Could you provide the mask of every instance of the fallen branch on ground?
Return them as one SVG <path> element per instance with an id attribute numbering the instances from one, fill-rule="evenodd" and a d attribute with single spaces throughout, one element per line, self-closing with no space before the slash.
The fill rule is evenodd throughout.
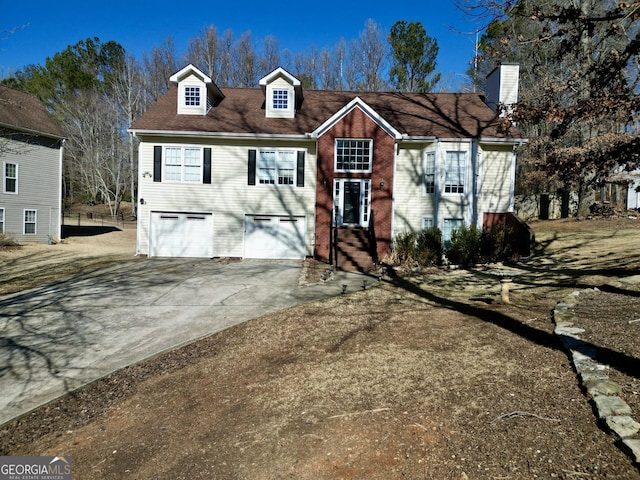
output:
<path id="1" fill-rule="evenodd" d="M 528 412 L 520 411 L 515 411 L 501 415 L 490 422 L 491 423 L 507 418 L 518 417 L 531 417 L 546 421 L 555 422 L 560 422 L 560 419 L 547 417 L 542 416 Z"/>

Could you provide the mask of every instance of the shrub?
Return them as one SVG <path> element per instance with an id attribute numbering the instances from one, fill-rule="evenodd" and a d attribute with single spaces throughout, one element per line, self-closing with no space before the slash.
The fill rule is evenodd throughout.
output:
<path id="1" fill-rule="evenodd" d="M 1 234 L 0 235 L 0 247 L 12 247 L 20 245 L 11 237 L 7 235 Z"/>
<path id="2" fill-rule="evenodd" d="M 480 248 L 482 260 L 486 262 L 495 262 L 509 259 L 513 253 L 512 243 L 513 241 L 513 231 L 509 226 L 496 224 L 489 229 L 482 232 L 480 239 Z"/>
<path id="3" fill-rule="evenodd" d="M 411 232 L 404 232 L 395 236 L 393 243 L 393 253 L 390 260 L 393 265 L 408 265 L 411 267 L 418 266 L 423 267 L 437 265 L 441 264 L 443 250 L 441 233 L 439 229 L 435 228 L 430 228 L 417 233 Z"/>
<path id="4" fill-rule="evenodd" d="M 478 263 L 481 259 L 480 248 L 480 244 L 481 232 L 474 226 L 468 227 L 464 226 L 453 231 L 451 238 L 446 250 L 446 255 L 449 261 L 454 264 L 465 265 L 470 265 Z"/>
<path id="5" fill-rule="evenodd" d="M 442 265 L 443 253 L 442 235 L 439 229 L 435 228 L 429 228 L 418 233 L 416 239 L 416 260 L 419 265 L 425 266 Z"/>

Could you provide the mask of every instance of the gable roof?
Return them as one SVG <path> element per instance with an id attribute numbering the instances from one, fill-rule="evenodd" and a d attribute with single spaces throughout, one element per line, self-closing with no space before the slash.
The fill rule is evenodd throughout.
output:
<path id="1" fill-rule="evenodd" d="M 34 95 L 0 85 L 0 127 L 8 128 L 26 132 L 36 133 L 41 135 L 58 139 L 66 137 L 63 131 L 46 109 L 40 100 Z"/>
<path id="2" fill-rule="evenodd" d="M 224 89 L 225 99 L 205 115 L 177 115 L 177 87 L 173 86 L 165 95 L 131 126 L 131 130 L 137 133 L 232 136 L 236 135 L 308 137 L 356 98 L 360 98 L 372 110 L 403 137 L 408 139 L 443 138 L 486 138 L 517 141 L 523 138 L 521 132 L 516 128 L 502 129 L 502 122 L 484 102 L 481 94 L 467 93 L 437 93 L 427 94 L 384 92 L 354 92 L 306 90 L 304 102 L 296 112 L 295 118 L 266 118 L 264 110 L 265 97 L 260 89 L 232 88 Z"/>

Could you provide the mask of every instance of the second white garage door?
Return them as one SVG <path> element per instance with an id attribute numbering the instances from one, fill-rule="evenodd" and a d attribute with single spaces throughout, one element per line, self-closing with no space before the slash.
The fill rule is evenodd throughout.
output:
<path id="1" fill-rule="evenodd" d="M 178 257 L 209 258 L 213 257 L 213 215 L 208 213 L 158 212 L 151 212 L 149 255 L 155 257 Z"/>
<path id="2" fill-rule="evenodd" d="M 305 217 L 301 216 L 250 215 L 245 216 L 245 258 L 268 259 L 304 259 L 306 255 L 305 241 L 306 221 Z"/>

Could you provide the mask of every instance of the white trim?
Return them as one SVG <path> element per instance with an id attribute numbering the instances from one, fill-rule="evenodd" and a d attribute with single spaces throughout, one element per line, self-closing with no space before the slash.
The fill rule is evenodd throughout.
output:
<path id="1" fill-rule="evenodd" d="M 29 208 L 24 208 L 23 211 L 22 223 L 23 225 L 23 235 L 37 235 L 38 228 L 38 211 L 37 209 Z M 35 214 L 35 218 L 33 222 L 27 222 L 26 219 L 27 212 L 34 212 Z M 34 226 L 34 232 L 32 233 L 27 233 L 26 230 L 26 226 L 27 224 L 31 225 L 32 223 Z"/>
<path id="2" fill-rule="evenodd" d="M 374 142 L 372 138 L 359 138 L 339 137 L 334 138 L 334 172 L 343 173 L 372 173 L 372 169 L 374 149 Z M 370 146 L 369 151 L 369 168 L 365 170 L 363 169 L 338 169 L 337 165 L 338 159 L 338 150 L 337 145 L 338 141 L 348 141 L 346 142 L 357 141 L 368 142 Z"/>
<path id="3" fill-rule="evenodd" d="M 185 184 L 196 185 L 203 184 L 204 170 L 204 146 L 198 145 L 164 144 L 166 145 L 162 145 L 162 177 L 161 182 L 169 184 Z M 185 149 L 199 150 L 200 159 L 199 168 L 199 177 L 198 181 L 194 181 L 186 180 L 185 169 L 185 159 L 184 155 Z M 179 180 L 167 179 L 167 148 L 180 149 L 180 157 L 181 179 Z"/>
<path id="4" fill-rule="evenodd" d="M 2 180 L 2 193 L 10 195 L 19 195 L 19 165 L 17 162 L 13 162 L 3 161 L 2 174 L 1 176 Z M 15 177 L 6 177 L 6 171 L 7 165 L 15 165 Z M 8 178 L 15 179 L 15 191 L 8 191 L 6 187 Z"/>
<path id="5" fill-rule="evenodd" d="M 178 83 L 190 73 L 194 74 L 198 77 L 205 83 L 213 83 L 212 79 L 209 77 L 196 67 L 191 64 L 189 64 L 171 76 L 169 80 L 174 83 Z"/>
<path id="6" fill-rule="evenodd" d="M 397 140 L 402 140 L 402 135 L 380 115 L 368 105 L 359 97 L 356 97 L 311 133 L 312 136 L 316 138 L 321 136 L 356 108 L 358 108 L 369 117 L 381 128 L 389 135 Z"/>
<path id="7" fill-rule="evenodd" d="M 332 198 L 333 196 L 333 206 L 338 208 L 338 225 L 353 225 L 363 227 L 368 227 L 371 217 L 371 202 L 372 200 L 371 179 L 345 178 L 334 178 Z M 343 223 L 344 213 L 344 183 L 360 183 L 360 214 L 358 223 Z M 341 186 L 337 189 L 337 185 Z M 365 197 L 368 193 L 368 198 Z M 336 189 L 338 192 L 336 196 Z"/>
<path id="8" fill-rule="evenodd" d="M 197 131 L 191 131 L 151 130 L 145 130 L 129 129 L 128 132 L 132 133 L 136 136 L 149 136 L 199 138 L 212 138 L 227 139 L 231 140 L 236 139 L 263 139 L 286 140 L 309 140 L 314 138 L 309 134 L 294 134 L 290 135 L 284 134 L 266 134 L 244 133 L 207 132 Z"/>
<path id="9" fill-rule="evenodd" d="M 4 234 L 6 230 L 6 211 L 5 207 L 0 206 L 0 221 L 1 219 L 0 228 L 0 234 Z"/>
<path id="10" fill-rule="evenodd" d="M 258 81 L 261 87 L 266 87 L 270 83 L 276 78 L 280 76 L 284 77 L 289 83 L 295 87 L 301 86 L 301 83 L 298 79 L 281 67 L 279 67 Z"/>
<path id="11" fill-rule="evenodd" d="M 298 179 L 297 176 L 297 153 L 302 150 L 287 148 L 270 148 L 265 147 L 256 149 L 256 187 L 296 188 Z M 275 172 L 274 183 L 261 183 L 259 174 L 260 170 L 260 157 L 265 152 L 273 152 L 276 154 L 275 165 Z M 279 153 L 293 153 L 293 182 L 290 184 L 278 182 L 279 162 Z"/>

